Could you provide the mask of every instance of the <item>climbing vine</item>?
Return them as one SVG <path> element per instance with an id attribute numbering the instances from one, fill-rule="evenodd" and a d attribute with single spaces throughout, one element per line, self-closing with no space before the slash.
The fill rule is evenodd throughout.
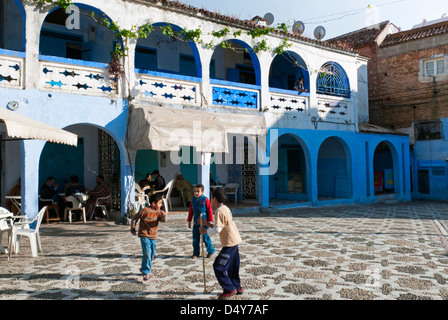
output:
<path id="1" fill-rule="evenodd" d="M 123 45 L 117 44 L 111 54 L 112 62 L 117 63 L 122 57 L 127 55 L 129 49 L 126 45 L 129 39 L 147 38 L 156 27 L 149 22 L 139 26 L 134 25 L 131 29 L 123 29 L 114 22 L 104 16 L 100 17 L 92 11 L 90 15 L 94 20 L 114 32 L 117 39 L 122 41 Z M 225 49 L 249 51 L 247 49 L 239 48 L 235 48 L 229 41 L 225 40 L 221 41 L 217 44 L 212 41 L 205 43 L 202 37 L 202 31 L 200 28 L 191 30 L 185 28 L 179 31 L 174 30 L 171 25 L 164 25 L 158 27 L 163 35 L 179 40 L 193 42 L 204 46 L 211 49 L 217 46 Z M 264 38 L 253 46 L 253 52 L 267 51 L 276 54 L 281 54 L 292 45 L 287 38 L 283 38 L 282 42 L 276 47 L 270 47 Z M 281 23 L 276 27 L 261 27 L 251 29 L 245 32 L 253 39 L 264 37 L 277 30 L 287 33 L 288 29 L 285 23 Z M 72 0 L 32 0 L 40 6 L 49 5 L 55 5 L 65 10 L 74 4 Z M 227 27 L 221 30 L 213 31 L 209 34 L 215 38 L 220 39 L 230 35 L 230 29 Z M 243 32 L 242 30 L 233 31 L 233 37 L 237 38 L 241 36 Z M 113 71 L 114 75 L 118 70 Z"/>

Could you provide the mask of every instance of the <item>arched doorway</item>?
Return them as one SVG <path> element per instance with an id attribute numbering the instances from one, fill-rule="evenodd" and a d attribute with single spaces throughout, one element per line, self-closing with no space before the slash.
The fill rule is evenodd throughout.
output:
<path id="1" fill-rule="evenodd" d="M 121 188 L 120 184 L 121 168 L 121 162 L 120 151 L 116 142 L 110 134 L 102 129 L 92 125 L 82 124 L 69 125 L 64 129 L 78 135 L 78 143 L 77 147 L 51 143 L 47 142 L 42 150 L 39 162 L 39 187 L 43 185 L 49 176 L 53 176 L 58 184 L 58 192 L 63 194 L 70 181 L 70 176 L 75 175 L 79 178 L 79 182 L 89 190 L 94 190 L 96 183 L 96 176 L 100 174 L 104 176 L 105 182 L 108 183 L 111 197 L 107 208 L 112 211 L 120 211 L 121 205 Z"/>
<path id="2" fill-rule="evenodd" d="M 164 23 L 156 23 L 152 25 L 154 28 L 147 38 L 140 38 L 137 42 L 135 53 L 135 67 L 137 73 L 143 73 L 146 71 L 152 71 L 192 77 L 202 77 L 202 69 L 198 50 L 195 43 L 190 41 L 184 41 L 181 32 L 182 28 L 176 25 Z M 170 37 L 162 32 L 163 26 L 170 26 L 174 33 L 174 37 Z"/>
<path id="3" fill-rule="evenodd" d="M 3 17 L 0 20 L 0 49 L 4 49 L 23 52 L 25 51 L 25 22 L 26 16 L 24 8 L 20 0 L 8 0 L 0 2 L 0 15 Z"/>
<path id="4" fill-rule="evenodd" d="M 290 51 L 286 51 L 281 54 L 277 55 L 273 60 L 270 68 L 269 79 L 269 87 L 287 90 L 294 90 L 295 84 L 299 78 L 303 78 L 304 87 L 308 93 L 310 89 L 309 80 L 309 74 L 306 63 L 297 53 Z"/>
<path id="5" fill-rule="evenodd" d="M 379 195 L 384 194 L 393 193 L 397 192 L 395 182 L 396 178 L 394 174 L 394 159 L 392 151 L 393 147 L 387 141 L 383 141 L 379 143 L 375 149 L 373 160 L 374 184 L 374 189 L 375 195 Z"/>
<path id="6" fill-rule="evenodd" d="M 318 200 L 325 200 L 339 198 L 348 198 L 352 197 L 352 174 L 351 155 L 348 147 L 344 141 L 336 137 L 328 137 L 321 145 L 318 152 L 317 171 L 318 195 Z"/>
<path id="7" fill-rule="evenodd" d="M 213 53 L 210 64 L 210 78 L 213 79 L 223 80 L 227 81 L 252 85 L 261 85 L 260 72 L 260 67 L 258 59 L 251 47 L 244 42 L 236 39 L 231 39 L 226 42 L 228 46 L 224 48 L 220 46 L 217 46 Z"/>
<path id="8" fill-rule="evenodd" d="M 271 149 L 271 154 L 276 148 L 278 165 L 277 172 L 270 176 L 270 199 L 276 199 L 291 200 L 295 202 L 302 201 L 307 201 L 311 199 L 309 190 L 310 180 L 310 171 L 308 151 L 303 141 L 298 137 L 292 134 L 284 134 L 279 137 Z"/>
<path id="9" fill-rule="evenodd" d="M 51 11 L 46 17 L 43 23 L 40 34 L 39 51 L 41 55 L 48 56 L 59 57 L 78 60 L 91 61 L 102 63 L 109 63 L 111 59 L 111 55 L 118 41 L 114 32 L 110 29 L 95 21 L 91 16 L 92 12 L 101 19 L 105 17 L 110 20 L 101 10 L 88 5 L 75 3 L 74 5 L 79 8 L 79 22 L 71 28 L 67 28 L 66 24 L 67 20 L 70 16 L 64 9 L 58 7 Z"/>

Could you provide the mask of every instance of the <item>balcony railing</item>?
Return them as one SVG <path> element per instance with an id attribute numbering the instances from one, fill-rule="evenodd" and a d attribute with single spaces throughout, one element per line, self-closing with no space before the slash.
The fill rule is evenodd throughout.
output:
<path id="1" fill-rule="evenodd" d="M 294 91 L 278 89 L 274 88 L 270 88 L 269 111 L 275 113 L 291 113 L 295 115 L 302 115 L 306 116 L 310 114 L 309 101 L 309 93 L 301 93 Z"/>
<path id="2" fill-rule="evenodd" d="M 152 101 L 160 103 L 182 104 L 191 105 L 196 105 L 200 103 L 200 78 L 180 76 L 166 73 L 156 72 L 152 72 L 141 70 L 137 70 L 136 79 L 136 85 L 138 92 L 137 99 L 141 100 Z"/>
<path id="3" fill-rule="evenodd" d="M 215 105 L 231 107 L 235 107 L 258 110 L 259 104 L 260 87 L 255 85 L 251 85 L 240 83 L 231 82 L 222 80 L 211 79 L 212 87 L 212 96 L 213 104 Z"/>
<path id="4" fill-rule="evenodd" d="M 118 95 L 118 83 L 117 79 L 111 77 L 106 64 L 93 62 L 44 56 L 40 56 L 40 71 L 39 88 L 50 91 L 74 94 L 80 94 L 100 96 L 105 96 Z"/>
<path id="5" fill-rule="evenodd" d="M 342 98 L 334 97 L 324 97 L 320 96 L 317 100 L 318 114 L 320 118 L 333 121 L 338 122 L 344 123 L 352 121 L 351 110 L 351 100 Z"/>
<path id="6" fill-rule="evenodd" d="M 25 53 L 1 49 L 0 50 L 0 86 L 10 88 L 23 89 L 23 82 L 24 72 L 23 74 L 25 59 Z"/>

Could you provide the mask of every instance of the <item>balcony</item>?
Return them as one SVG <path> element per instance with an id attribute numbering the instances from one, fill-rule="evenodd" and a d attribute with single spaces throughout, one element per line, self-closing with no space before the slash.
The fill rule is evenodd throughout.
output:
<path id="1" fill-rule="evenodd" d="M 186 105 L 199 105 L 201 100 L 200 97 L 200 78 L 183 76 L 166 73 L 136 69 L 136 88 L 138 91 L 137 98 L 138 100 L 149 101 L 159 103 L 166 103 Z"/>
<path id="2" fill-rule="evenodd" d="M 110 76 L 107 66 L 107 64 L 71 59 L 47 56 L 39 56 L 39 66 L 40 74 L 38 87 L 42 90 L 61 93 L 89 95 L 113 97 L 118 95 L 118 83 L 117 79 Z"/>
<path id="3" fill-rule="evenodd" d="M 309 93 L 300 93 L 296 91 L 286 90 L 274 88 L 269 88 L 270 91 L 269 96 L 269 112 L 280 114 L 285 113 L 292 114 L 300 116 L 310 116 L 310 110 Z"/>
<path id="4" fill-rule="evenodd" d="M 0 86 L 8 88 L 23 89 L 24 85 L 23 84 L 24 75 L 25 53 L 10 50 L 0 49 Z"/>

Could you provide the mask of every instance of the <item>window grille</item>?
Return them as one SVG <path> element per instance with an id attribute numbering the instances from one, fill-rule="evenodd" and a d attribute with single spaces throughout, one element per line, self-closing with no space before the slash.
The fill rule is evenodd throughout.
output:
<path id="1" fill-rule="evenodd" d="M 441 139 L 442 135 L 442 125 L 441 121 L 437 120 L 433 121 L 424 121 L 416 123 L 415 124 L 415 135 L 417 140 L 424 140 Z"/>
<path id="2" fill-rule="evenodd" d="M 350 87 L 348 78 L 343 68 L 338 64 L 334 62 L 328 62 L 322 66 L 319 72 L 317 79 L 317 93 L 336 96 L 345 97 L 350 98 Z"/>

